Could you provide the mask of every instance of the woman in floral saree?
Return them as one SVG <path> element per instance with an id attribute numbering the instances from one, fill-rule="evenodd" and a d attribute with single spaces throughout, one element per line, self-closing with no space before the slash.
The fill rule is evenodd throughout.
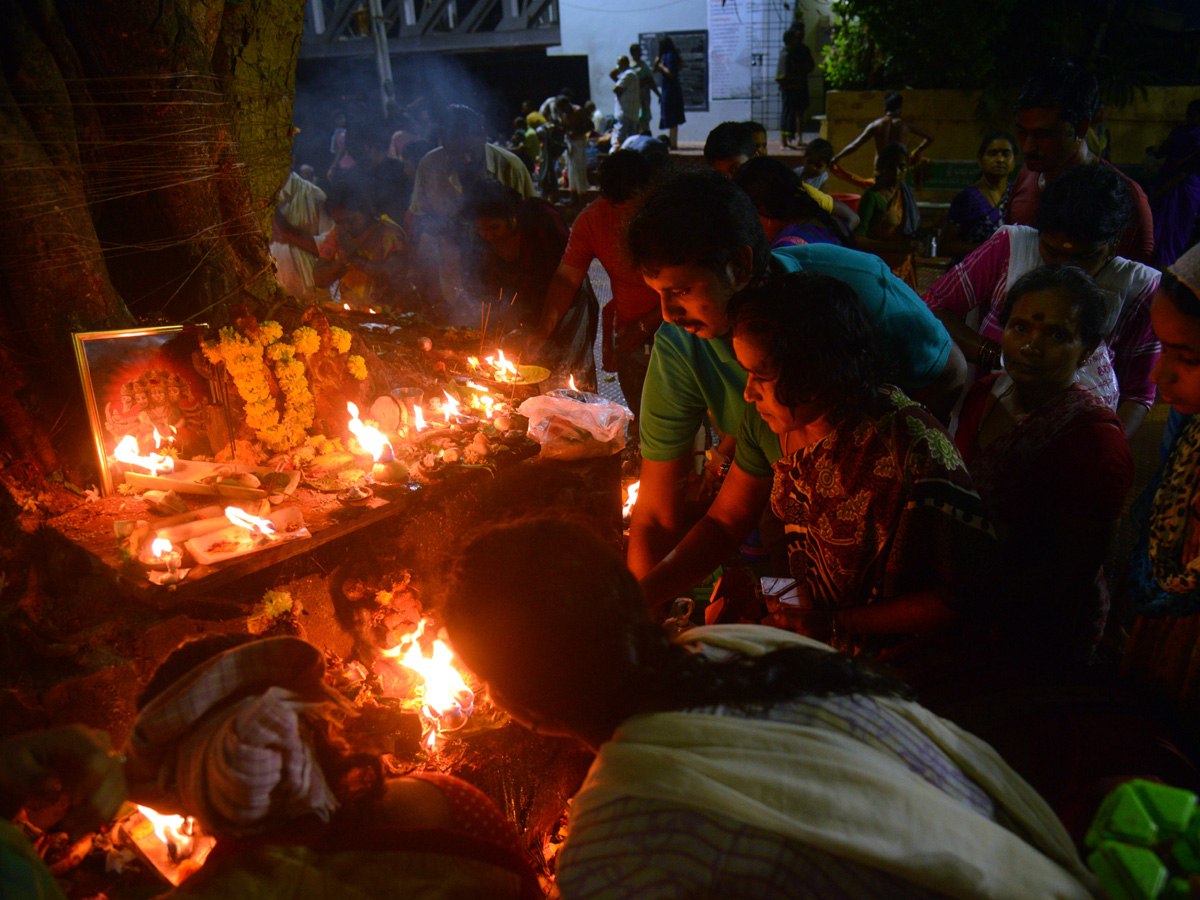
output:
<path id="1" fill-rule="evenodd" d="M 734 317 L 733 350 L 749 375 L 745 396 L 756 407 L 747 414 L 737 441 L 761 444 L 775 462 L 770 504 L 785 527 L 790 574 L 797 580 L 799 606 L 778 606 L 769 623 L 793 629 L 847 650 L 880 652 L 901 645 L 914 636 L 950 629 L 962 611 L 980 605 L 996 544 L 963 461 L 937 420 L 898 388 L 883 382 L 871 327 L 854 292 L 842 282 L 826 276 L 798 272 L 749 290 L 740 298 Z"/>

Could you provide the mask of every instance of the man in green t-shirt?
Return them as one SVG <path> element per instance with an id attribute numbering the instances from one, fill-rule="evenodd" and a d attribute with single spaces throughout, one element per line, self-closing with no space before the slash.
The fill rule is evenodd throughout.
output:
<path id="1" fill-rule="evenodd" d="M 747 375 L 734 356 L 729 337 L 729 303 L 743 287 L 774 272 L 817 271 L 842 280 L 854 289 L 878 330 L 892 380 L 939 415 L 946 418 L 965 380 L 966 363 L 943 327 L 914 292 L 892 274 L 879 258 L 833 245 L 802 245 L 771 252 L 753 203 L 732 181 L 713 171 L 689 169 L 652 192 L 629 226 L 627 240 L 632 264 L 661 296 L 664 323 L 657 333 L 642 398 L 640 433 L 642 454 L 641 486 L 631 525 L 627 563 L 641 579 L 670 552 L 685 530 L 683 494 L 695 434 L 709 414 L 723 435 L 738 435 L 744 415 L 758 415 L 743 396 Z M 738 502 L 764 507 L 773 463 L 780 453 L 769 439 L 739 445 L 723 491 Z M 747 428 L 745 434 L 763 433 L 761 429 Z"/>

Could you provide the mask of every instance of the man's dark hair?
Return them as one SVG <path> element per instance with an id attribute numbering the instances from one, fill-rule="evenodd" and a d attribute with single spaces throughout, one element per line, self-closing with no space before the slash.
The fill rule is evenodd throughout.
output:
<path id="1" fill-rule="evenodd" d="M 819 158 L 823 159 L 827 162 L 832 159 L 834 152 L 833 144 L 826 140 L 821 138 L 817 138 L 808 143 L 806 150 L 806 159 L 811 158 Z"/>
<path id="2" fill-rule="evenodd" d="M 336 209 L 348 212 L 357 212 L 372 216 L 374 212 L 369 198 L 356 183 L 349 181 L 335 181 L 327 192 L 325 204 L 327 211 L 332 215 Z"/>
<path id="3" fill-rule="evenodd" d="M 681 265 L 697 265 L 723 275 L 742 247 L 750 246 L 753 254 L 751 277 L 766 271 L 769 259 L 768 243 L 753 202 L 732 180 L 711 169 L 691 168 L 675 174 L 650 191 L 628 228 L 627 243 L 630 260 L 635 269 L 650 272 Z"/>
<path id="4" fill-rule="evenodd" d="M 640 57 L 643 52 L 641 45 L 638 43 L 634 43 L 630 45 L 629 52 L 631 57 Z"/>
<path id="5" fill-rule="evenodd" d="M 1015 155 L 1018 149 L 1018 144 L 1015 138 L 1010 132 L 1001 129 L 992 131 L 983 137 L 977 153 L 977 159 L 982 157 L 992 142 L 1002 139 L 1008 141 Z"/>
<path id="6" fill-rule="evenodd" d="M 1127 228 L 1132 210 L 1132 193 L 1123 176 L 1114 168 L 1103 163 L 1071 166 L 1047 186 L 1042 194 L 1036 216 L 1036 226 L 1042 233 L 1065 233 L 1078 240 L 1092 243 L 1116 241 Z"/>
<path id="7" fill-rule="evenodd" d="M 463 206 L 465 213 L 472 218 L 486 217 L 504 219 L 516 218 L 520 198 L 512 189 L 490 177 L 476 182 L 468 189 Z"/>
<path id="8" fill-rule="evenodd" d="M 1118 306 L 1112 294 L 1102 288 L 1083 269 L 1068 265 L 1046 265 L 1033 270 L 1018 278 L 1006 295 L 998 320 L 1002 327 L 1007 325 L 1015 303 L 1025 295 L 1039 291 L 1052 291 L 1069 300 L 1078 314 L 1080 338 L 1084 346 L 1096 347 L 1106 338 L 1114 324 L 1114 314 Z"/>
<path id="9" fill-rule="evenodd" d="M 618 150 L 609 154 L 601 163 L 598 177 L 601 194 L 611 203 L 620 204 L 628 201 L 649 184 L 652 176 L 652 164 L 642 153 L 632 150 Z"/>
<path id="10" fill-rule="evenodd" d="M 1037 68 L 1027 81 L 1015 105 L 1015 113 L 1034 108 L 1056 109 L 1060 120 L 1076 127 L 1082 120 L 1091 120 L 1099 104 L 1099 92 L 1096 77 L 1089 71 L 1075 62 L 1063 59 L 1051 59 Z"/>
<path id="11" fill-rule="evenodd" d="M 808 696 L 906 697 L 908 691 L 897 682 L 866 667 L 862 660 L 808 646 L 791 646 L 758 656 L 716 660 L 672 642 L 660 626 L 651 622 L 642 589 L 611 542 L 595 534 L 591 524 L 558 515 L 495 522 L 463 538 L 447 572 L 441 609 L 456 652 L 475 673 L 536 719 L 565 724 L 576 730 L 612 732 L 628 716 L 642 712 L 709 708 L 720 705 L 759 713 L 773 705 Z M 537 584 L 522 575 L 533 565 L 539 568 Z M 580 622 L 587 630 L 588 640 L 578 640 Z"/>
<path id="12" fill-rule="evenodd" d="M 710 131 L 704 146 L 704 159 L 710 163 L 734 158 L 741 155 L 751 158 L 755 156 L 757 149 L 752 138 L 752 132 L 745 122 L 726 121 L 721 123 Z"/>
<path id="13" fill-rule="evenodd" d="M 839 424 L 874 407 L 883 378 L 875 329 L 855 291 L 844 282 L 816 271 L 774 274 L 736 294 L 728 307 L 734 337 L 749 341 L 763 352 L 765 363 L 773 368 L 776 400 L 790 407 L 812 403 L 825 410 L 831 421 Z"/>
<path id="14" fill-rule="evenodd" d="M 903 97 L 900 93 L 894 92 L 890 92 L 885 95 L 884 102 L 884 108 L 886 113 L 899 113 L 903 104 Z"/>
<path id="15" fill-rule="evenodd" d="M 443 135 L 474 135 L 484 130 L 484 122 L 482 116 L 470 107 L 456 104 L 446 107 L 441 117 L 440 126 Z"/>
<path id="16" fill-rule="evenodd" d="M 765 134 L 767 130 L 765 126 L 758 122 L 753 120 L 748 120 L 743 123 L 750 135 L 752 135 L 760 132 Z"/>

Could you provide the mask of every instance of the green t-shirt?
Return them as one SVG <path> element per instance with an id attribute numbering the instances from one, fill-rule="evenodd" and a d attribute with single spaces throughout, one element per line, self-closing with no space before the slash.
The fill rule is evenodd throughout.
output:
<path id="1" fill-rule="evenodd" d="M 657 332 L 643 393 L 640 426 L 643 458 L 653 461 L 668 462 L 687 455 L 707 412 L 711 412 L 718 428 L 725 434 L 739 434 L 748 408 L 754 420 L 759 418 L 743 396 L 747 375 L 734 356 L 730 338 L 701 339 L 672 324 L 664 323 Z M 923 387 L 935 380 L 945 367 L 951 348 L 951 338 L 917 294 L 893 274 L 878 257 L 830 244 L 810 244 L 782 248 L 772 252 L 773 265 L 784 271 L 817 271 L 842 280 L 855 290 L 879 330 L 880 343 L 896 368 L 890 379 L 908 391 Z M 745 472 L 762 477 L 770 476 L 770 464 L 780 456 L 778 440 L 761 435 L 743 448 L 741 436 L 735 460 Z M 753 428 L 755 434 L 768 429 Z"/>

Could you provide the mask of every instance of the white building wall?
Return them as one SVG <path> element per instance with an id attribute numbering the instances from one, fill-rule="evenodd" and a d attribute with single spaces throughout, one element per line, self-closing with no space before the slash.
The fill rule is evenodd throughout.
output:
<path id="1" fill-rule="evenodd" d="M 610 115 L 615 101 L 608 72 L 615 66 L 618 56 L 628 53 L 629 45 L 637 41 L 640 33 L 708 29 L 708 0 L 614 0 L 559 0 L 561 46 L 547 49 L 548 55 L 588 55 L 592 99 L 603 112 Z M 752 119 L 752 100 L 713 100 L 710 96 L 708 112 L 686 111 L 687 122 L 679 128 L 679 141 L 703 142 L 710 130 L 722 121 Z M 827 22 L 831 0 L 810 0 L 802 5 L 807 28 L 807 42 L 819 62 L 819 24 L 823 16 Z M 820 93 L 822 81 L 818 73 L 812 76 L 813 112 L 823 111 Z M 778 50 L 763 61 L 773 79 Z M 658 133 L 659 106 L 656 98 L 652 103 L 654 132 Z M 773 132 L 778 126 L 778 121 L 765 122 Z M 751 45 L 760 46 L 759 36 L 751 36 Z M 770 4 L 771 9 L 783 10 L 783 4 Z M 746 15 L 746 28 L 750 28 L 751 15 Z"/>
<path id="2" fill-rule="evenodd" d="M 611 115 L 614 101 L 609 71 L 615 66 L 618 56 L 628 53 L 629 45 L 636 42 L 640 33 L 708 29 L 706 0 L 679 0 L 664 6 L 661 0 L 558 0 L 562 46 L 546 51 L 552 55 L 587 54 L 592 98 L 600 109 Z M 679 141 L 703 141 L 713 127 L 725 120 L 744 120 L 750 118 L 751 100 L 714 101 L 710 99 L 708 112 L 685 111 L 686 123 L 679 128 Z M 656 97 L 652 102 L 653 117 L 652 130 L 658 134 L 659 105 Z"/>

